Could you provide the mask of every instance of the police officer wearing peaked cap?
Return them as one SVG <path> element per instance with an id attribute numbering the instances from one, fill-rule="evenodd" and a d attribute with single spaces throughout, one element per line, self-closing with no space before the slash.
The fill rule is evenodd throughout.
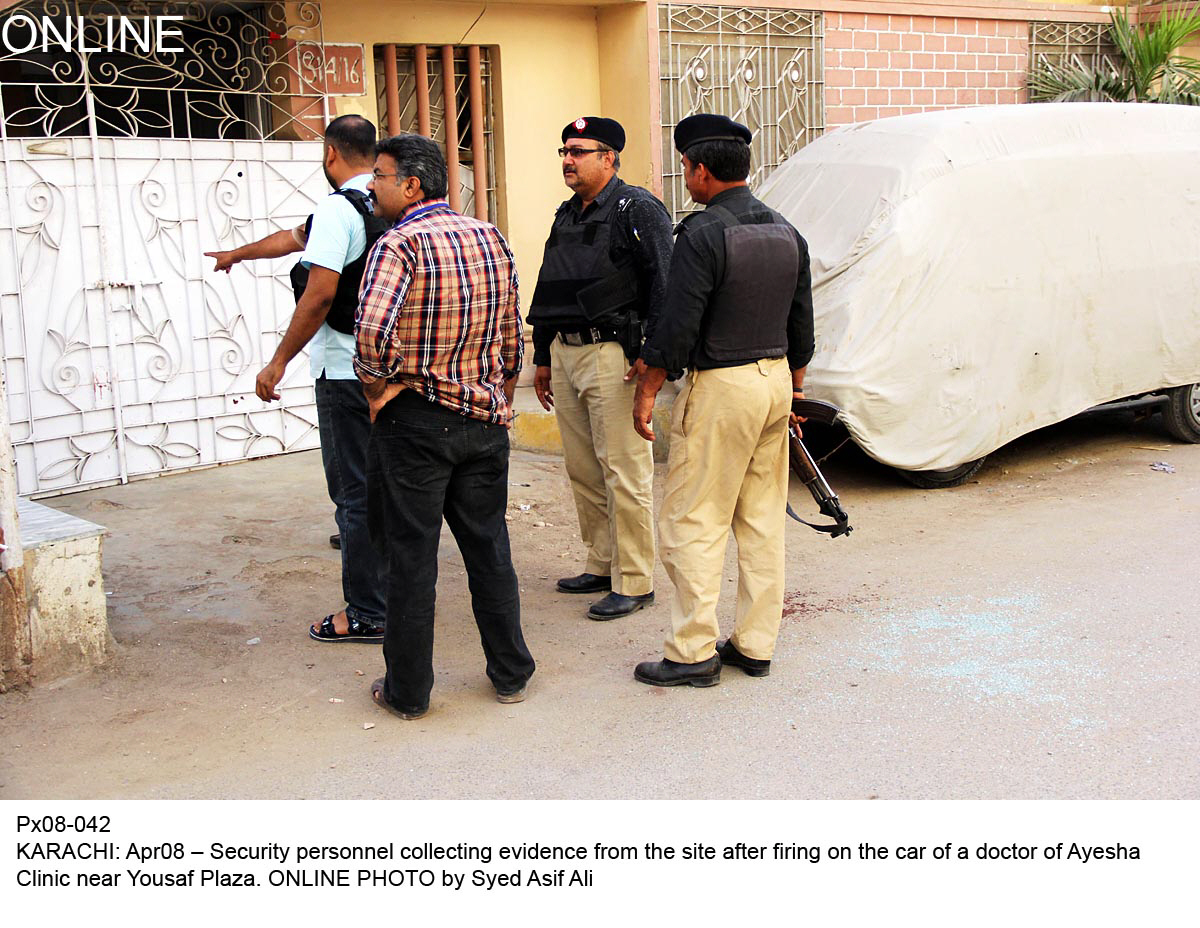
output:
<path id="1" fill-rule="evenodd" d="M 556 211 L 527 320 L 533 327 L 535 390 L 544 408 L 555 410 L 587 558 L 582 573 L 557 581 L 560 593 L 607 594 L 587 610 L 589 619 L 608 620 L 631 614 L 652 602 L 655 547 L 652 502 L 653 459 L 651 446 L 638 437 L 630 421 L 634 390 L 631 363 L 638 359 L 644 332 L 650 332 L 664 298 L 672 235 L 670 219 L 663 204 L 644 189 L 624 183 L 617 175 L 626 134 L 617 120 L 584 115 L 563 127 L 559 152 L 564 182 L 574 193 Z"/>
<path id="2" fill-rule="evenodd" d="M 634 677 L 646 684 L 710 686 L 719 682 L 722 664 L 737 666 L 752 677 L 768 675 L 781 617 L 784 591 L 784 535 L 788 464 L 787 433 L 793 396 L 801 396 L 805 370 L 814 350 L 809 253 L 804 239 L 785 219 L 752 196 L 746 182 L 750 166 L 750 129 L 721 115 L 701 114 L 682 120 L 673 133 L 691 198 L 707 209 L 688 215 L 679 227 L 670 268 L 666 305 L 642 350 L 634 412 L 635 427 L 645 439 L 654 440 L 651 418 L 655 397 L 667 377 L 688 369 L 687 383 L 674 402 L 666 488 L 659 523 L 662 560 L 675 588 L 671 633 L 664 642 L 665 659 L 639 664 Z M 721 588 L 726 540 L 731 527 L 737 542 L 739 578 L 734 633 L 718 646 L 716 608 Z"/>

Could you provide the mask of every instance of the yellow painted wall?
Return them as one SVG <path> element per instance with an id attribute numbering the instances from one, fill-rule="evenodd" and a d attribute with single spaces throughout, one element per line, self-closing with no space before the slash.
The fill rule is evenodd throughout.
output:
<path id="1" fill-rule="evenodd" d="M 596 114 L 618 120 L 626 130 L 626 147 L 622 155 L 621 177 L 625 182 L 652 189 L 655 182 L 651 153 L 651 143 L 659 134 L 650 127 L 651 93 L 658 93 L 658 87 L 652 83 L 649 57 L 646 4 L 640 2 L 598 8 L 597 13 L 599 59 L 603 64 L 600 73 L 600 112 Z"/>
<path id="2" fill-rule="evenodd" d="M 522 282 L 523 304 L 527 305 L 539 268 L 545 240 L 556 206 L 571 193 L 562 182 L 560 159 L 556 155 L 562 127 L 578 115 L 599 112 L 602 107 L 597 12 L 592 6 L 486 3 L 420 2 L 401 0 L 324 0 L 322 6 L 325 42 L 361 42 L 366 45 L 368 94 L 364 97 L 335 98 L 337 114 L 355 112 L 378 121 L 372 59 L 374 44 L 477 44 L 491 48 L 499 213 L 497 220 L 513 248 Z"/>

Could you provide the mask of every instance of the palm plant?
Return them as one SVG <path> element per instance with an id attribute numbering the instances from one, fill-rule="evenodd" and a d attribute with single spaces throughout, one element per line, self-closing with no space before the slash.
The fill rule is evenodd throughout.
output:
<path id="1" fill-rule="evenodd" d="M 1063 64 L 1043 62 L 1034 68 L 1030 77 L 1030 99 L 1036 101 L 1094 101 L 1178 103 L 1200 105 L 1200 61 L 1178 54 L 1179 47 L 1200 30 L 1200 7 L 1164 12 L 1157 21 L 1131 24 L 1125 10 L 1110 11 L 1110 34 L 1120 58 L 1114 65 L 1094 67 L 1077 61 Z"/>

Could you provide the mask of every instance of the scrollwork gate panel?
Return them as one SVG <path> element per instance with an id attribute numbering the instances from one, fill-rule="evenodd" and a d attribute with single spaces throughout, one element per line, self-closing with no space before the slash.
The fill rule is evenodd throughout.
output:
<path id="1" fill-rule="evenodd" d="M 822 133 L 824 124 L 823 79 L 823 14 L 796 10 L 673 4 L 659 5 L 659 50 L 664 182 L 664 201 L 676 219 L 695 208 L 687 193 L 672 142 L 672 129 L 680 119 L 697 112 L 720 112 L 746 125 L 753 131 L 751 187 L 755 186 L 786 158 Z"/>
<path id="2" fill-rule="evenodd" d="M 215 273 L 202 252 L 227 249 L 299 223 L 329 190 L 320 168 L 322 144 L 313 141 L 328 115 L 326 99 L 303 75 L 303 47 L 322 43 L 320 4 L 311 0 L 104 3 L 87 0 L 45 0 L 21 4 L 22 11 L 59 18 L 83 16 L 90 46 L 100 45 L 104 18 L 118 12 L 184 15 L 186 54 L 0 54 L 0 328 L 20 494 L 46 495 L 185 468 L 319 446 L 312 386 L 304 356 L 295 359 L 279 389 L 283 401 L 266 406 L 254 396 L 254 376 L 274 350 L 295 306 L 286 274 L 296 257 L 237 265 L 229 275 Z"/>
<path id="3" fill-rule="evenodd" d="M 311 380 L 303 356 L 293 361 L 280 388 L 282 403 L 266 406 L 254 396 L 254 377 L 274 348 L 295 307 L 286 273 L 296 257 L 235 266 L 229 275 L 213 273 L 203 251 L 229 248 L 301 222 L 328 188 L 321 172 L 319 143 L 74 138 L 54 140 L 50 155 L 44 144 L 8 139 L 3 166 L 8 209 L 0 215 L 0 254 L 3 339 L 20 493 L 60 492 L 177 469 L 318 446 Z"/>

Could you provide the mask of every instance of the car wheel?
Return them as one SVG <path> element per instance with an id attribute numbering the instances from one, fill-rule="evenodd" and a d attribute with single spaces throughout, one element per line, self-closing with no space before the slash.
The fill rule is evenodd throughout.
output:
<path id="1" fill-rule="evenodd" d="M 1200 443 L 1200 384 L 1191 384 L 1174 388 L 1168 391 L 1168 399 L 1162 410 L 1164 424 L 1168 432 L 1176 439 L 1190 443 Z"/>
<path id="2" fill-rule="evenodd" d="M 919 471 L 897 470 L 898 474 L 912 484 L 920 488 L 929 489 L 949 488 L 959 486 L 977 473 L 985 461 L 986 455 L 979 458 L 954 467 L 944 469 Z"/>

